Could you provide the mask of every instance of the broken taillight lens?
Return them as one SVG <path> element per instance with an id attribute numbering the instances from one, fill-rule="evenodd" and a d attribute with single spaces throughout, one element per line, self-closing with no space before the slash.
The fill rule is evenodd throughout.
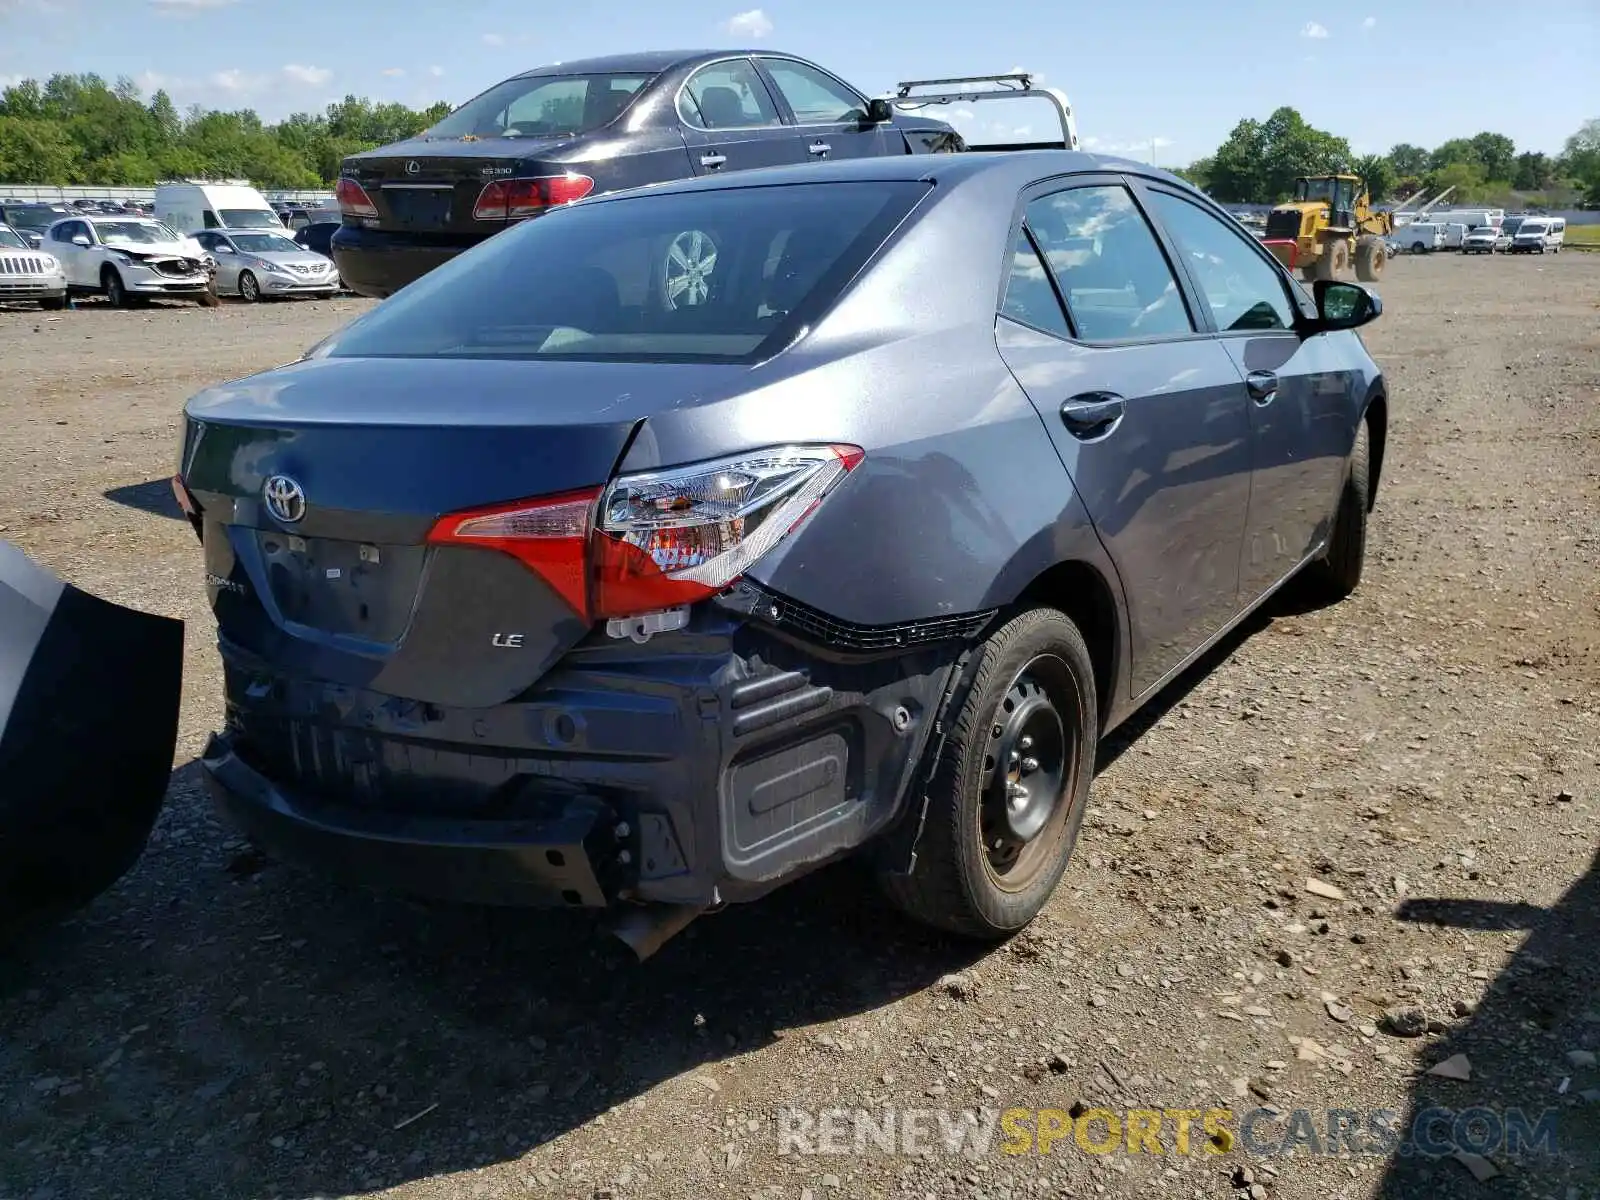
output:
<path id="1" fill-rule="evenodd" d="M 478 220 L 512 220 L 536 215 L 547 208 L 571 203 L 586 196 L 593 190 L 594 180 L 586 175 L 571 172 L 558 176 L 497 180 L 484 187 L 474 206 L 473 217 Z"/>
<path id="2" fill-rule="evenodd" d="M 353 179 L 341 177 L 336 184 L 335 197 L 342 214 L 361 217 L 373 217 L 378 215 L 377 208 L 363 187 Z"/>
<path id="3" fill-rule="evenodd" d="M 630 616 L 693 603 L 724 591 L 795 528 L 865 456 L 858 446 L 789 446 L 663 471 L 621 476 L 604 489 L 572 493 L 446 516 L 430 532 L 429 542 L 480 546 L 510 553 L 543 577 L 576 612 L 591 620 Z"/>

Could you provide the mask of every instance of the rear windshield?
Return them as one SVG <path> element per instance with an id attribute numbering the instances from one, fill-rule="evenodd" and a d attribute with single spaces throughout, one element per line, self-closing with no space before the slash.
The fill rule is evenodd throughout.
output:
<path id="1" fill-rule="evenodd" d="M 742 187 L 713 191 L 650 194 L 574 204 L 495 236 L 406 287 L 316 348 L 315 357 L 440 357 L 739 362 L 766 358 L 822 313 L 927 189 L 918 182 L 834 182 Z"/>
<path id="2" fill-rule="evenodd" d="M 6 208 L 7 221 L 15 228 L 24 228 L 39 231 L 43 230 L 56 221 L 69 215 L 65 209 L 37 208 L 19 208 Z"/>
<path id="3" fill-rule="evenodd" d="M 637 74 L 580 74 L 510 79 L 472 99 L 420 136 L 440 139 L 542 137 L 589 132 L 611 123 L 653 75 Z"/>
<path id="4" fill-rule="evenodd" d="M 276 213 L 269 210 L 245 209 L 221 209 L 218 213 L 223 224 L 230 228 L 246 228 L 283 229 L 283 223 Z"/>

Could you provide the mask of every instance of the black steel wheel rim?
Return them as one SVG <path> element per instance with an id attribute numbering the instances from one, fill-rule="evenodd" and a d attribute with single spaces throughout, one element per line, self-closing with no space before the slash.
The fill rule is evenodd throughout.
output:
<path id="1" fill-rule="evenodd" d="M 1058 656 L 1041 654 L 1017 672 L 991 718 L 980 786 L 978 830 L 985 869 L 998 888 L 1012 893 L 1028 888 L 1050 866 L 1076 785 L 1080 744 L 1077 734 L 1078 690 L 1069 668 Z"/>

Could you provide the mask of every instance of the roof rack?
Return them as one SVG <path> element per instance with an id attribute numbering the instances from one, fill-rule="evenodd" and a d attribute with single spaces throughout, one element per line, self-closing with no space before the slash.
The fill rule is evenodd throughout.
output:
<path id="1" fill-rule="evenodd" d="M 1060 89 L 1034 86 L 1031 71 L 1007 74 L 904 81 L 897 84 L 896 93 L 890 100 L 899 108 L 916 109 L 932 104 L 973 103 L 985 100 L 1021 98 L 1044 99 L 1052 105 L 1060 121 L 1062 135 L 1061 139 L 1020 143 L 968 144 L 966 148 L 973 151 L 1039 149 L 1051 148 L 1077 150 L 1081 148 L 1072 107 L 1068 97 Z M 935 88 L 940 90 L 913 94 L 913 89 Z M 970 88 L 975 84 L 991 84 L 989 88 Z"/>

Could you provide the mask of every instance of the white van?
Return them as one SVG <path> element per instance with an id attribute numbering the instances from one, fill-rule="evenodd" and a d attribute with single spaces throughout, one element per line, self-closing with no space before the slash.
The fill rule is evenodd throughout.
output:
<path id="1" fill-rule="evenodd" d="M 1459 250 L 1471 228 L 1467 223 L 1453 220 L 1445 222 L 1432 222 L 1441 226 L 1443 232 L 1442 249 Z"/>
<path id="2" fill-rule="evenodd" d="M 1565 219 L 1557 217 L 1531 217 L 1522 221 L 1514 234 L 1509 250 L 1513 253 L 1558 253 L 1564 241 Z"/>
<path id="3" fill-rule="evenodd" d="M 281 232 L 284 227 L 281 218 L 260 192 L 245 182 L 212 183 L 183 182 L 157 185 L 154 216 L 182 235 L 206 229 L 244 230 L 249 229 L 269 229 Z"/>
<path id="4" fill-rule="evenodd" d="M 1391 240 L 1399 249 L 1413 253 L 1430 253 L 1443 247 L 1445 242 L 1445 232 L 1442 226 L 1433 222 L 1414 222 L 1396 228 L 1391 236 Z"/>

